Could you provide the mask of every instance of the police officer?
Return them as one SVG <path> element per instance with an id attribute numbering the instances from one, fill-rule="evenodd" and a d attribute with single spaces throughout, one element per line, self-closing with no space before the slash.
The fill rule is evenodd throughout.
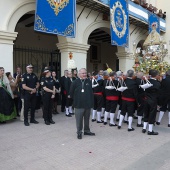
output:
<path id="1" fill-rule="evenodd" d="M 55 124 L 55 123 L 52 119 L 52 100 L 55 96 L 55 84 L 53 78 L 51 77 L 51 73 L 49 69 L 45 69 L 44 72 L 45 76 L 42 80 L 41 78 L 41 84 L 43 92 L 42 94 L 43 108 L 43 117 L 46 125 Z"/>
<path id="2" fill-rule="evenodd" d="M 38 123 L 35 119 L 35 115 L 36 99 L 36 92 L 39 87 L 39 84 L 37 76 L 33 73 L 33 66 L 30 64 L 26 66 L 26 69 L 27 73 L 25 73 L 22 77 L 22 87 L 24 90 L 24 122 L 25 126 L 29 126 L 28 119 L 28 113 L 30 107 L 31 109 L 31 116 L 30 123 L 38 124 L 39 122 Z"/>

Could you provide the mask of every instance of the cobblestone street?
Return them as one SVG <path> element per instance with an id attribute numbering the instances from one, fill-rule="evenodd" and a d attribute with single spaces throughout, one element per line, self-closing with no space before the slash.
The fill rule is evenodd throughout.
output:
<path id="1" fill-rule="evenodd" d="M 111 170 L 120 170 L 124 169 L 129 170 L 145 170 L 149 169 L 152 170 L 159 169 L 163 170 L 165 169 L 169 170 L 170 164 L 170 128 L 167 127 L 168 121 L 167 122 L 168 116 L 166 113 L 160 126 L 155 126 L 154 130 L 159 132 L 159 136 L 150 136 L 146 134 L 142 134 L 141 129 L 136 127 L 137 120 L 134 120 L 133 126 L 136 130 L 133 132 L 127 132 L 127 124 L 123 124 L 122 129 L 118 130 L 117 127 L 109 127 L 109 125 L 98 124 L 95 122 L 91 123 L 91 131 L 96 133 L 96 136 L 83 136 L 83 140 L 78 140 L 76 135 L 75 120 L 74 116 L 70 118 L 61 113 L 58 115 L 54 115 L 53 118 L 56 124 L 48 126 L 44 124 L 41 110 L 36 114 L 36 118 L 40 123 L 37 125 L 32 124 L 28 127 L 25 127 L 23 123 L 17 120 L 0 125 L 0 169 L 3 170 Z"/>

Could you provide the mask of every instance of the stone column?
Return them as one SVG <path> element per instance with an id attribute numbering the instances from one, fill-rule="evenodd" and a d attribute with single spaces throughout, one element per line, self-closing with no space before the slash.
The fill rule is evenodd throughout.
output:
<path id="1" fill-rule="evenodd" d="M 4 67 L 6 73 L 7 72 L 11 72 L 12 75 L 13 73 L 13 44 L 14 44 L 13 42 L 16 38 L 17 37 L 17 33 L 16 32 L 12 32 L 0 31 L 0 67 Z"/>
<path id="2" fill-rule="evenodd" d="M 78 70 L 81 68 L 86 68 L 87 66 L 87 60 L 86 62 L 87 58 L 87 52 L 90 46 L 91 45 L 83 44 L 74 43 L 68 42 L 64 42 L 66 43 L 57 43 L 57 46 L 61 53 L 61 75 L 65 74 L 64 73 L 64 70 L 67 69 L 67 65 L 69 58 L 69 53 L 72 52 L 73 54 L 73 58 L 72 58 L 75 62 L 76 66 Z"/>
<path id="3" fill-rule="evenodd" d="M 119 52 L 121 53 L 117 53 L 117 56 L 119 60 L 119 70 L 123 71 L 124 72 L 125 72 L 130 69 L 133 69 L 134 62 L 134 58 L 133 60 L 131 56 L 130 58 L 130 53 L 124 52 Z"/>

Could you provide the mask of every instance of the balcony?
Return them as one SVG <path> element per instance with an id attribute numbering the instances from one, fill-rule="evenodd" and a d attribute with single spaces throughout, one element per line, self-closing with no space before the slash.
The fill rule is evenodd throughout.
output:
<path id="1" fill-rule="evenodd" d="M 132 24 L 145 29 L 148 29 L 148 10 L 151 12 L 156 13 L 160 19 L 160 29 L 162 32 L 166 32 L 166 22 L 164 18 L 163 20 L 163 15 L 162 11 L 157 12 L 157 9 L 150 4 L 150 5 L 147 4 L 145 0 L 132 0 L 134 1 L 129 0 L 129 18 L 130 24 Z M 100 12 L 98 13 L 103 13 L 103 14 L 105 20 L 109 20 L 110 12 L 109 6 L 110 0 L 77 0 L 77 4 L 91 9 L 92 10 Z"/>

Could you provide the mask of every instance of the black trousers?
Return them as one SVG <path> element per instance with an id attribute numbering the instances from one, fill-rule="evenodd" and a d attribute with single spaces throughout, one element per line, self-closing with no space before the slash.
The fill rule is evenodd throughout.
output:
<path id="1" fill-rule="evenodd" d="M 118 103 L 118 100 L 106 100 L 106 110 L 105 108 L 106 112 L 115 113 Z"/>
<path id="2" fill-rule="evenodd" d="M 24 122 L 28 122 L 28 113 L 30 107 L 31 109 L 31 120 L 34 120 L 35 119 L 35 115 L 36 101 L 36 94 L 25 94 L 24 99 Z"/>
<path id="3" fill-rule="evenodd" d="M 162 104 L 163 102 L 161 109 L 160 107 L 160 111 L 166 112 L 164 111 L 168 110 L 170 113 L 170 99 L 168 98 L 164 98 Z"/>
<path id="4" fill-rule="evenodd" d="M 94 108 L 93 109 L 98 111 L 99 113 L 101 111 L 103 104 L 103 96 L 102 95 L 98 95 L 94 94 Z"/>
<path id="5" fill-rule="evenodd" d="M 144 122 L 148 122 L 150 124 L 154 124 L 155 122 L 157 111 L 157 102 L 150 99 L 146 99 L 148 100 L 145 100 L 144 105 Z"/>
<path id="6" fill-rule="evenodd" d="M 73 102 L 73 99 L 66 97 L 66 107 L 69 108 L 67 107 L 72 106 Z"/>
<path id="7" fill-rule="evenodd" d="M 43 115 L 44 121 L 50 121 L 52 118 L 52 109 L 53 103 L 51 98 L 52 94 L 45 93 L 47 94 L 44 94 L 42 98 L 43 104 Z"/>
<path id="8" fill-rule="evenodd" d="M 17 115 L 19 114 L 19 109 L 18 105 L 19 101 L 17 96 L 15 99 L 14 97 L 14 101 L 16 109 Z"/>
<path id="9" fill-rule="evenodd" d="M 66 96 L 63 92 L 61 95 L 61 111 L 64 112 L 66 104 Z"/>
<path id="10" fill-rule="evenodd" d="M 140 106 L 138 107 L 137 108 L 137 115 L 139 116 L 143 116 L 144 114 L 144 95 L 139 95 L 139 102 Z"/>
<path id="11" fill-rule="evenodd" d="M 121 111 L 121 115 L 125 116 L 126 112 L 128 113 L 128 116 L 132 116 L 132 118 L 135 111 L 135 102 L 130 101 L 122 100 Z"/>

